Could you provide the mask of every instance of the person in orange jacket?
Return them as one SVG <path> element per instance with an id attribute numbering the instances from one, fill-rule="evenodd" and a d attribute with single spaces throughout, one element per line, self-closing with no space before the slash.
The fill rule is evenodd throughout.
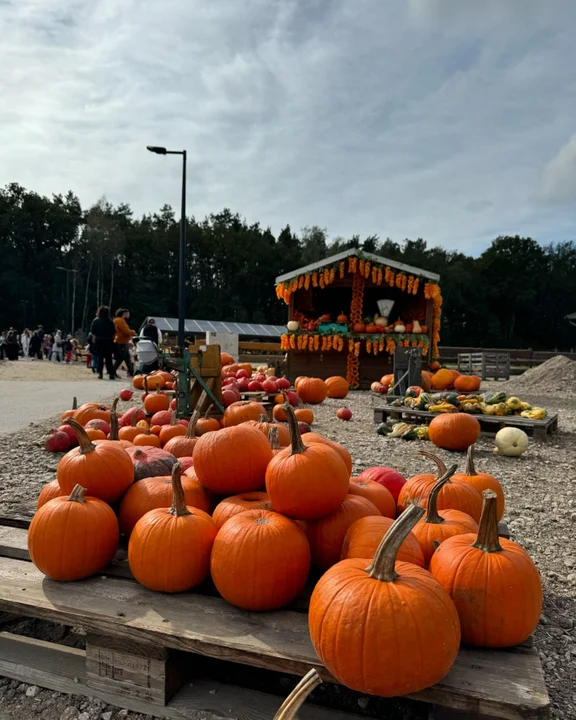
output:
<path id="1" fill-rule="evenodd" d="M 129 310 L 121 308 L 116 311 L 114 322 L 116 334 L 114 339 L 115 343 L 115 352 L 114 373 L 116 374 L 118 369 L 123 361 L 126 365 L 129 377 L 134 376 L 134 367 L 130 353 L 129 346 L 136 333 L 129 327 L 128 322 L 130 315 Z"/>

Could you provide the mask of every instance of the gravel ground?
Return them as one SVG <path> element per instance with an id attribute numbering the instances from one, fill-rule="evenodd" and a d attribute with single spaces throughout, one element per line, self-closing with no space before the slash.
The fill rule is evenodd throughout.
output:
<path id="1" fill-rule="evenodd" d="M 576 542 L 574 538 L 576 523 L 576 501 L 573 490 L 576 479 L 576 407 L 562 394 L 537 396 L 518 386 L 516 390 L 522 399 L 559 413 L 559 430 L 549 442 L 531 443 L 528 451 L 521 458 L 506 458 L 493 453 L 494 441 L 487 435 L 478 441 L 477 467 L 493 474 L 501 480 L 506 495 L 507 509 L 505 517 L 514 539 L 529 551 L 540 571 L 544 586 L 544 609 L 536 633 L 536 644 L 542 660 L 552 704 L 551 717 L 576 720 Z M 314 429 L 343 443 L 353 454 L 355 475 L 371 465 L 390 465 L 409 477 L 429 468 L 429 463 L 418 455 L 418 449 L 431 448 L 428 442 L 409 442 L 376 435 L 373 420 L 373 395 L 358 392 L 343 400 L 328 400 L 321 406 L 313 407 L 317 417 Z M 43 437 L 55 421 L 47 421 L 0 439 L 0 514 L 31 515 L 40 487 L 54 478 L 59 457 L 43 451 Z M 94 702 L 43 691 L 31 698 L 6 680 L 0 687 L 0 718 L 38 715 L 43 718 L 73 720 L 90 720 L 101 717 L 105 720 L 123 716 Z M 347 405 L 354 412 L 351 422 L 340 421 L 335 416 L 336 408 Z M 438 450 L 438 454 L 447 462 L 459 461 L 464 469 L 464 455 Z M 39 713 L 36 709 L 37 696 L 42 698 L 46 705 Z M 506 392 L 515 392 L 514 384 L 506 383 Z M 485 385 L 504 389 L 503 383 Z"/>

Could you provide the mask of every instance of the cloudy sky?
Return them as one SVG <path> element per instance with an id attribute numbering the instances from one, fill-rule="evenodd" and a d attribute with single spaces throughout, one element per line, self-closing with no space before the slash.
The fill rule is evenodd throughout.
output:
<path id="1" fill-rule="evenodd" d="M 477 254 L 499 233 L 529 234 L 543 242 L 576 237 L 576 3 L 572 0 L 240 0 L 0 0 L 0 185 L 15 181 L 44 194 L 74 189 L 86 206 L 104 195 L 112 202 L 128 201 L 138 214 L 179 202 L 179 159 L 146 153 L 146 144 L 160 144 L 189 151 L 188 213 L 200 216 L 226 206 L 277 231 L 288 222 L 294 230 L 313 223 L 327 228 L 331 236 L 425 237 L 431 242 Z"/>

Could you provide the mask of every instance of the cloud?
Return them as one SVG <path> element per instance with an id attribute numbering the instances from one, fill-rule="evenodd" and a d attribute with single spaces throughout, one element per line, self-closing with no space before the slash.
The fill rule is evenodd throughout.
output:
<path id="1" fill-rule="evenodd" d="M 369 0 L 284 0 L 279 4 L 263 0 L 197 0 L 193 4 L 178 0 L 70 0 L 13 0 L 0 4 L 0 67 L 2 156 L 0 185 L 14 181 L 46 194 L 74 189 L 86 206 L 105 194 L 111 202 L 129 202 L 137 213 L 154 211 L 164 203 L 179 204 L 180 169 L 176 158 L 146 154 L 146 144 L 160 144 L 189 151 L 188 207 L 197 216 L 229 207 L 277 231 L 288 222 L 293 228 L 318 224 L 335 236 L 378 234 L 398 238 L 423 236 L 432 242 L 477 253 L 495 236 L 508 232 L 530 234 L 543 241 L 562 238 L 572 227 L 566 210 L 543 205 L 541 185 L 557 187 L 546 178 L 560 174 L 549 161 L 576 131 L 576 93 L 574 28 L 576 5 L 570 0 L 552 0 L 544 6 L 535 0 L 486 0 L 482 5 L 466 0 L 415 0 L 406 5 Z"/>
<path id="2" fill-rule="evenodd" d="M 567 144 L 565 144 L 548 164 L 544 170 L 541 193 L 543 198 L 552 203 L 557 202 L 561 203 L 568 202 L 572 202 L 576 200 L 576 135 L 573 135 Z"/>

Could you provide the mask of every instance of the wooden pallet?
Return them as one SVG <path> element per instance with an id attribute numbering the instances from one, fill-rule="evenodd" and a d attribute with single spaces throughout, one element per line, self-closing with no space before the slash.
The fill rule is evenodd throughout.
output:
<path id="1" fill-rule="evenodd" d="M 491 434 L 495 434 L 503 427 L 518 427 L 536 439 L 547 440 L 558 428 L 558 414 L 552 414 L 541 420 L 535 420 L 519 416 L 494 416 L 476 414 L 472 415 L 479 421 L 482 431 Z M 396 422 L 429 423 L 437 414 L 428 411 L 418 410 L 407 407 L 386 406 L 374 407 L 374 422 L 379 423 L 389 420 Z"/>
<path id="2" fill-rule="evenodd" d="M 319 662 L 308 637 L 306 595 L 291 609 L 265 613 L 240 612 L 217 596 L 198 592 L 169 595 L 149 591 L 132 579 L 123 550 L 102 574 L 76 583 L 58 583 L 47 579 L 28 561 L 25 521 L 12 521 L 10 526 L 0 524 L 0 610 L 16 615 L 33 617 L 86 631 L 86 650 L 80 650 L 8 633 L 0 633 L 0 675 L 68 693 L 89 695 L 130 710 L 167 718 L 194 718 L 193 711 L 210 711 L 224 717 L 258 720 L 272 718 L 281 700 L 268 693 L 224 684 L 201 678 L 207 657 L 246 666 L 301 676 L 314 666 L 327 683 L 338 683 Z M 442 717 L 443 708 L 458 713 L 451 718 L 547 718 L 549 702 L 538 655 L 530 641 L 515 648 L 494 651 L 462 647 L 452 671 L 438 684 L 410 697 L 415 702 L 391 699 L 380 717 L 407 718 Z M 312 720 L 341 720 L 358 717 L 307 703 L 298 716 Z M 338 695 L 349 694 L 357 712 L 359 695 L 345 689 Z"/>
<path id="3" fill-rule="evenodd" d="M 510 379 L 510 354 L 506 352 L 479 352 L 477 353 L 458 353 L 457 370 L 465 374 L 472 374 L 480 376 L 483 381 L 489 378 L 500 379 Z"/>

